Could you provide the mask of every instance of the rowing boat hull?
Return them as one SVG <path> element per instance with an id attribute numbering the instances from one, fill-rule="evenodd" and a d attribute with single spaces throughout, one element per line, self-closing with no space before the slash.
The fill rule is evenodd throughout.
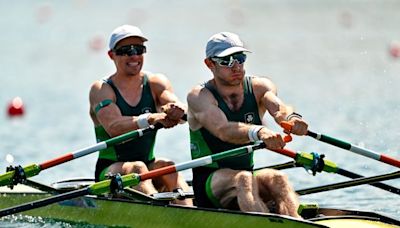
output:
<path id="1" fill-rule="evenodd" d="M 387 224 L 386 222 L 397 224 L 396 221 L 386 217 L 371 216 L 367 214 L 351 215 L 346 211 L 330 209 L 324 209 L 326 214 L 331 215 L 318 218 L 314 221 L 300 220 L 285 216 L 273 214 L 255 213 L 245 213 L 227 210 L 214 210 L 172 205 L 166 205 L 162 202 L 150 202 L 121 199 L 111 199 L 104 197 L 90 196 L 86 196 L 36 209 L 22 213 L 26 215 L 65 221 L 101 225 L 124 227 L 189 227 L 193 228 L 200 227 L 273 227 L 279 228 L 294 227 L 298 228 L 321 227 L 348 227 L 352 226 L 359 227 L 397 227 Z M 0 193 L 0 207 L 1 209 L 52 196 L 46 193 Z"/>
<path id="2" fill-rule="evenodd" d="M 291 217 L 274 214 L 258 213 L 246 213 L 235 211 L 219 209 L 220 210 L 173 205 L 168 204 L 169 200 L 162 197 L 151 197 L 127 187 L 119 199 L 101 196 L 87 196 L 52 204 L 48 206 L 26 211 L 21 214 L 32 216 L 78 223 L 124 227 L 206 227 L 275 227 L 279 228 L 284 227 L 357 227 L 394 227 L 388 224 L 400 225 L 399 221 L 371 212 L 366 212 L 332 209 L 323 209 L 316 207 L 309 207 L 303 210 L 301 215 L 308 220 L 299 220 Z M 12 190 L 6 187 L 0 187 L 0 210 L 53 196 L 50 192 L 59 193 L 63 191 L 70 191 L 77 187 L 89 185 L 92 180 L 85 180 L 80 178 L 75 180 L 67 180 L 54 184 L 55 188 L 51 187 L 29 180 L 28 184 L 33 187 L 25 185 L 18 185 Z"/>
<path id="3" fill-rule="evenodd" d="M 111 226 L 144 227 L 204 227 L 205 225 L 210 228 L 215 227 L 287 227 L 297 227 L 301 228 L 316 227 L 325 227 L 321 225 L 306 221 L 302 221 L 285 216 L 271 214 L 245 213 L 223 210 L 206 210 L 193 207 L 189 207 L 169 205 L 158 205 L 153 203 L 143 202 L 135 202 L 130 200 L 116 199 L 111 200 L 103 197 L 87 196 L 40 208 L 24 212 L 23 215 L 38 216 L 47 218 L 60 220 Z M 32 201 L 50 196 L 49 194 L 34 193 L 30 194 L 20 193 L 7 193 L 0 196 L 0 208 L 5 208 Z"/>

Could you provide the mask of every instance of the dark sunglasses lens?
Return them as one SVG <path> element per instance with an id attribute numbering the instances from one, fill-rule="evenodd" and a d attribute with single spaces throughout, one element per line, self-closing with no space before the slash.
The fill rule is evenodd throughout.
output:
<path id="1" fill-rule="evenodd" d="M 222 66 L 229 66 L 231 62 L 231 56 L 227 56 L 223 57 L 219 57 L 215 58 L 216 62 Z"/>
<path id="2" fill-rule="evenodd" d="M 218 63 L 222 66 L 227 66 L 231 67 L 233 64 L 235 59 L 239 64 L 243 64 L 246 60 L 246 55 L 243 53 L 237 53 L 235 54 L 223 57 L 216 58 L 218 59 Z"/>
<path id="3" fill-rule="evenodd" d="M 115 50 L 115 52 L 116 54 L 121 56 L 126 55 L 130 56 L 135 55 L 141 55 L 146 52 L 146 47 L 142 45 L 126 45 L 128 46 L 123 46 Z"/>
<path id="4" fill-rule="evenodd" d="M 229 66 L 230 62 L 229 60 L 223 60 L 221 59 L 218 63 L 222 66 Z"/>
<path id="5" fill-rule="evenodd" d="M 118 55 L 125 55 L 127 52 L 128 51 L 130 50 L 130 47 L 126 46 L 123 46 L 115 50 L 115 53 Z"/>
<path id="6" fill-rule="evenodd" d="M 246 55 L 243 53 L 240 53 L 232 55 L 233 59 L 238 61 L 240 63 L 238 64 L 243 64 L 246 60 Z"/>
<path id="7" fill-rule="evenodd" d="M 223 65 L 229 65 L 229 64 L 231 60 L 231 56 L 224 56 L 226 57 L 222 57 L 218 58 L 220 59 L 220 64 Z"/>
<path id="8" fill-rule="evenodd" d="M 245 62 L 246 60 L 246 55 L 242 53 L 237 53 L 229 56 L 226 56 L 230 59 L 231 57 L 232 59 L 237 61 L 241 64 Z"/>

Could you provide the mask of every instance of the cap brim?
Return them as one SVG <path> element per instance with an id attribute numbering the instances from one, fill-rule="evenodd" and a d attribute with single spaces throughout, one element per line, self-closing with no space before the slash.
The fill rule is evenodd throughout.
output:
<path id="1" fill-rule="evenodd" d="M 124 39 L 130 37 L 137 37 L 141 38 L 143 42 L 144 42 L 148 41 L 148 39 L 142 36 L 138 35 L 127 34 L 124 36 L 122 36 L 117 39 L 110 48 L 111 49 L 115 48 L 118 43 L 119 42 Z"/>
<path id="2" fill-rule="evenodd" d="M 239 52 L 250 52 L 251 54 L 251 51 L 242 47 L 233 47 L 229 48 L 223 51 L 214 57 L 223 57 Z"/>
<path id="3" fill-rule="evenodd" d="M 144 42 L 149 40 L 144 37 L 139 35 L 126 34 L 128 35 L 123 36 L 120 38 L 119 39 L 116 43 L 117 43 L 123 39 L 130 37 L 137 37 L 141 38 Z"/>

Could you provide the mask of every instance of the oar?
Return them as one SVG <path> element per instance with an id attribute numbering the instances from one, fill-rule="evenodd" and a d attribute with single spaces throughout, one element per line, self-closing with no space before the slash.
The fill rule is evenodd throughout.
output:
<path id="1" fill-rule="evenodd" d="M 299 153 L 288 149 L 279 149 L 277 150 L 272 150 L 283 155 L 293 158 L 296 162 L 298 164 L 305 167 L 310 167 L 313 169 L 317 161 L 315 157 L 317 155 L 313 153 L 312 154 L 304 152 Z M 357 178 L 355 179 L 364 178 L 362 176 L 340 168 L 333 162 L 322 158 L 318 158 L 321 162 L 323 159 L 323 163 L 318 165 L 317 170 L 313 170 L 313 175 L 317 171 L 325 171 L 329 173 L 335 173 L 352 178 Z M 379 181 L 373 181 L 375 182 L 366 183 L 382 189 L 396 194 L 400 194 L 400 189 L 381 183 L 375 183 Z M 352 183 L 351 181 L 348 182 Z"/>
<path id="2" fill-rule="evenodd" d="M 323 159 L 323 157 L 319 157 L 319 155 L 315 153 L 300 152 L 296 152 L 292 150 L 288 149 L 274 149 L 276 150 L 271 150 L 273 151 L 286 156 L 289 157 L 293 158 L 297 164 L 299 164 L 304 167 L 309 169 L 313 172 L 314 176 L 316 172 L 319 172 L 324 171 L 330 173 L 337 173 L 339 169 L 335 163 L 326 159 Z"/>
<path id="3" fill-rule="evenodd" d="M 390 185 L 384 183 L 376 182 L 371 182 L 369 183 L 365 183 L 378 188 L 395 194 L 400 195 L 400 189 Z M 339 169 L 338 170 L 338 174 L 339 174 L 346 177 L 354 179 L 363 178 L 365 177 L 363 176 L 358 174 L 341 168 Z"/>
<path id="4" fill-rule="evenodd" d="M 315 193 L 339 189 L 356 186 L 365 184 L 369 184 L 387 180 L 395 179 L 400 177 L 400 171 L 396 171 L 391 173 L 380 175 L 369 177 L 364 177 L 358 178 L 348 181 L 331 184 L 327 185 L 310 188 L 295 191 L 300 195 L 302 195 Z"/>
<path id="5" fill-rule="evenodd" d="M 364 156 L 389 164 L 396 167 L 400 168 L 400 160 L 397 159 L 387 155 L 378 153 L 368 149 L 363 148 L 335 138 L 325 135 L 316 133 L 309 130 L 308 129 L 307 135 L 313 138 L 318 140 L 338 147 L 358 154 Z M 292 125 L 286 122 L 282 122 L 281 125 L 285 130 L 290 131 L 292 127 Z"/>
<path id="6" fill-rule="evenodd" d="M 253 170 L 255 171 L 267 168 L 278 169 L 278 170 L 282 169 L 298 167 L 302 167 L 304 166 L 294 161 L 290 161 L 290 162 L 269 166 L 257 168 Z M 379 183 L 366 183 L 370 185 L 389 192 L 400 195 L 400 189 L 393 186 L 378 182 Z M 336 174 L 337 174 L 353 179 L 359 178 L 363 178 L 365 176 L 362 176 L 356 173 L 338 167 L 337 170 Z"/>
<path id="7" fill-rule="evenodd" d="M 119 143 L 126 141 L 132 140 L 140 137 L 149 132 L 156 131 L 164 126 L 161 124 L 157 124 L 154 126 L 152 126 L 142 129 L 135 130 L 121 135 L 98 143 L 88 147 L 68 153 L 64 155 L 51 160 L 46 161 L 40 164 L 32 164 L 25 167 L 24 168 L 20 167 L 20 170 L 15 170 L 9 171 L 4 174 L 0 175 L 0 186 L 9 185 L 14 185 L 20 182 L 19 178 L 15 178 L 15 174 L 19 175 L 23 174 L 24 178 L 32 177 L 38 175 L 41 171 L 55 166 L 77 158 L 85 156 L 90 154 L 113 146 Z"/>
<path id="8" fill-rule="evenodd" d="M 254 171 L 256 171 L 264 169 L 272 169 L 281 170 L 289 168 L 293 168 L 301 166 L 301 165 L 297 163 L 294 161 L 290 161 L 288 162 L 267 166 L 259 167 L 254 169 Z"/>
<path id="9" fill-rule="evenodd" d="M 119 187 L 123 188 L 129 186 L 133 186 L 137 185 L 142 181 L 160 176 L 185 170 L 210 164 L 216 161 L 230 157 L 242 155 L 253 152 L 255 150 L 266 147 L 264 143 L 260 143 L 252 145 L 245 146 L 219 153 L 203 157 L 182 163 L 165 167 L 140 174 L 131 174 L 120 176 L 117 182 Z M 105 180 L 93 184 L 85 188 L 61 194 L 47 198 L 0 210 L 0 217 L 17 213 L 49 205 L 53 203 L 60 202 L 66 200 L 71 199 L 89 194 L 98 195 L 114 191 L 110 185 L 112 185 L 112 180 Z"/>
<path id="10" fill-rule="evenodd" d="M 253 171 L 255 171 L 263 169 L 273 169 L 280 170 L 284 169 L 297 167 L 295 161 L 289 161 L 289 162 L 267 166 L 255 168 Z M 192 180 L 186 180 L 186 183 L 190 186 L 192 186 Z"/>

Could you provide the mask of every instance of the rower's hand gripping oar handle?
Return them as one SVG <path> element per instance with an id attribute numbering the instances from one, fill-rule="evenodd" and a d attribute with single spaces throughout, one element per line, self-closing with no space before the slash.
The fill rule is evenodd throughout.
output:
<path id="1" fill-rule="evenodd" d="M 281 127 L 283 128 L 290 138 L 291 140 L 291 136 L 290 134 L 292 130 L 293 126 L 293 124 L 292 124 L 287 121 L 282 121 L 280 124 Z M 310 135 L 310 131 L 307 131 L 306 135 Z"/>
<path id="2" fill-rule="evenodd" d="M 157 122 L 154 126 L 153 130 L 154 128 L 154 130 L 158 130 L 164 127 L 162 124 L 163 123 Z M 182 119 L 180 120 L 187 121 L 187 114 L 185 113 L 181 118 Z"/>
<path id="3" fill-rule="evenodd" d="M 284 141 L 285 143 L 293 141 L 292 140 L 292 135 L 291 137 L 290 133 L 292 129 L 292 125 L 288 122 L 286 121 L 282 121 L 280 124 L 282 128 L 285 128 L 283 129 L 287 131 L 284 133 L 288 134 L 284 136 Z"/>

